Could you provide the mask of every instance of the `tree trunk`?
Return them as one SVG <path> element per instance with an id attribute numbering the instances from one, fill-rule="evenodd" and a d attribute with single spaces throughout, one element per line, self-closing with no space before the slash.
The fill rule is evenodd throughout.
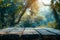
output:
<path id="1" fill-rule="evenodd" d="M 51 3 L 51 4 L 53 11 L 56 22 L 57 23 L 56 28 L 59 29 L 60 29 L 59 25 L 60 27 L 60 20 L 57 12 L 55 8 L 54 0 L 52 0 Z"/>
<path id="2" fill-rule="evenodd" d="M 60 20 L 58 15 L 55 9 L 56 8 L 53 8 L 54 16 L 57 24 L 57 28 L 60 29 Z"/>
<path id="3" fill-rule="evenodd" d="M 19 23 L 21 20 L 21 19 L 25 12 L 27 8 L 29 8 L 32 4 L 33 3 L 37 0 L 31 0 L 33 1 L 29 0 L 26 5 L 23 9 L 21 14 L 19 15 L 19 19 L 18 20 L 15 24 L 15 25 Z"/>

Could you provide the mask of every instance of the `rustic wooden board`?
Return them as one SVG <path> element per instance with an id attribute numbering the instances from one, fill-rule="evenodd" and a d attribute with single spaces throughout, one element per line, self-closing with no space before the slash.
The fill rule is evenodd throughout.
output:
<path id="1" fill-rule="evenodd" d="M 37 32 L 32 28 L 26 28 L 23 33 L 23 35 L 28 34 L 26 35 L 35 34 L 40 34 Z"/>
<path id="2" fill-rule="evenodd" d="M 8 28 L 0 30 L 0 40 L 19 40 L 22 34 L 22 33 L 17 34 L 19 33 L 17 32 L 23 32 L 19 30 L 21 28 L 17 29 L 19 28 Z M 23 30 L 22 27 L 21 30 Z M 1 32 L 2 32 L 2 33 L 1 34 Z M 20 34 L 20 35 L 19 36 L 19 34 Z"/>
<path id="3" fill-rule="evenodd" d="M 25 28 L 25 29 L 21 38 L 23 39 L 21 40 L 40 40 L 41 39 L 39 33 L 34 30 L 34 28 Z"/>
<path id="4" fill-rule="evenodd" d="M 15 28 L 6 28 L 1 30 L 0 29 L 0 34 L 1 34 L 4 35 L 2 34 L 7 34 Z"/>
<path id="5" fill-rule="evenodd" d="M 24 28 L 7 28 L 0 30 L 0 34 L 17 34 L 15 33 L 19 34 L 17 33 L 22 32 L 24 31 Z"/>
<path id="6" fill-rule="evenodd" d="M 56 40 L 60 39 L 59 36 L 58 37 L 55 33 L 45 30 L 47 29 L 41 28 L 43 29 L 36 29 L 36 31 L 37 31 L 42 35 L 42 39 L 45 40 Z"/>
<path id="7" fill-rule="evenodd" d="M 55 29 L 51 28 L 43 28 L 46 29 L 48 31 L 49 31 L 58 35 L 60 35 L 60 30 Z"/>
<path id="8" fill-rule="evenodd" d="M 60 30 L 58 30 L 51 28 L 21 28 L 13 27 L 11 28 L 7 28 L 0 30 L 0 38 L 1 40 L 4 39 L 8 40 L 7 39 L 9 40 L 10 39 L 15 40 L 13 39 L 19 40 L 17 39 L 22 40 L 42 40 L 40 39 L 45 40 L 56 40 L 60 39 Z M 59 36 L 57 36 L 58 33 Z"/>
<path id="9" fill-rule="evenodd" d="M 15 28 L 15 29 L 8 33 L 11 34 L 15 34 L 22 35 L 24 30 L 24 28 Z"/>
<path id="10" fill-rule="evenodd" d="M 36 29 L 36 31 L 37 31 L 42 35 L 56 35 L 56 34 L 46 31 L 48 30 L 40 29 Z"/>
<path id="11" fill-rule="evenodd" d="M 39 33 L 37 32 L 32 28 L 25 28 L 25 29 L 22 36 L 23 39 L 33 39 L 40 38 Z"/>

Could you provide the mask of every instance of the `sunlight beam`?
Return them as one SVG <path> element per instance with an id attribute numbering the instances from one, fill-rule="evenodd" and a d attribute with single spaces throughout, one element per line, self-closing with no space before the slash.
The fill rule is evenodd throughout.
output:
<path id="1" fill-rule="evenodd" d="M 43 0 L 41 1 L 45 4 L 51 4 L 51 0 Z"/>
<path id="2" fill-rule="evenodd" d="M 51 4 L 51 0 L 38 0 L 39 3 L 41 3 L 44 2 L 42 3 L 49 5 L 47 4 Z"/>

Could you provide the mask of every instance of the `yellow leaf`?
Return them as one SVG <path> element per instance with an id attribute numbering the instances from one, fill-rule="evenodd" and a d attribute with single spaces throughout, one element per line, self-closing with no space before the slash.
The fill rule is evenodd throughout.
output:
<path id="1" fill-rule="evenodd" d="M 7 3 L 7 7 L 11 5 L 10 3 Z"/>

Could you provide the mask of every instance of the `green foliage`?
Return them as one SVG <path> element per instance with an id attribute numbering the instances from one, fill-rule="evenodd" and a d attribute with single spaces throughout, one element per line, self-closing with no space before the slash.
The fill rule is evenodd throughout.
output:
<path id="1" fill-rule="evenodd" d="M 56 24 L 57 26 L 56 22 L 51 23 L 50 21 L 48 24 L 48 27 L 55 28 L 56 28 Z"/>
<path id="2" fill-rule="evenodd" d="M 1 28 L 12 26 L 14 25 L 15 18 L 15 14 L 17 17 L 19 15 L 18 11 L 20 11 L 22 8 L 23 7 L 22 0 L 3 0 L 5 1 L 0 0 L 0 28 L 3 27 Z M 16 15 L 17 13 L 18 15 Z"/>
<path id="3" fill-rule="evenodd" d="M 51 3 L 51 8 L 52 8 L 54 12 L 54 16 L 56 21 L 56 27 L 54 28 L 60 29 L 60 20 L 59 22 L 60 18 L 60 2 L 58 1 L 56 1 L 56 4 L 54 0 L 52 0 Z"/>

